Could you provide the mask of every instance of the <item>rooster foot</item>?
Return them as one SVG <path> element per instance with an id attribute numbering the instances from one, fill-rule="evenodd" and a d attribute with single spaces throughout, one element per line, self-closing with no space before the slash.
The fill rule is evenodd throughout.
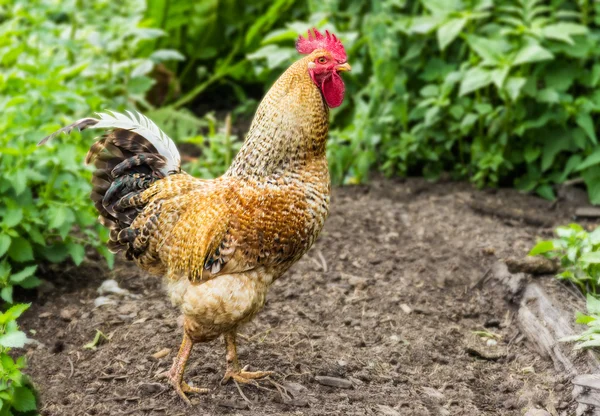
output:
<path id="1" fill-rule="evenodd" d="M 183 399 L 186 404 L 191 405 L 190 401 L 186 394 L 186 393 L 205 394 L 210 392 L 210 389 L 189 386 L 186 382 L 182 380 L 178 380 L 172 369 L 168 371 L 160 374 L 157 378 L 166 378 L 169 382 L 174 388 L 178 395 Z"/>
<path id="2" fill-rule="evenodd" d="M 232 379 L 237 382 L 246 384 L 250 383 L 254 380 L 259 379 L 270 376 L 275 373 L 271 371 L 259 371 L 253 372 L 245 371 L 245 369 L 240 370 L 228 369 L 225 374 L 225 375 L 221 381 L 221 384 L 224 385 Z"/>

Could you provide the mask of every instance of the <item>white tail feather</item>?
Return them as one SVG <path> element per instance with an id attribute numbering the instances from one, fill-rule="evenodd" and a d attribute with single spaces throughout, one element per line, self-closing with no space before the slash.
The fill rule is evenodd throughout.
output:
<path id="1" fill-rule="evenodd" d="M 167 161 L 165 168 L 166 172 L 176 172 L 180 170 L 181 157 L 173 140 L 166 135 L 154 122 L 142 114 L 136 111 L 137 115 L 127 110 L 128 115 L 113 111 L 105 113 L 96 113 L 100 119 L 97 123 L 89 128 L 96 128 L 111 129 L 118 128 L 130 130 L 142 136 L 150 142 L 157 150 L 160 154 L 166 157 Z"/>

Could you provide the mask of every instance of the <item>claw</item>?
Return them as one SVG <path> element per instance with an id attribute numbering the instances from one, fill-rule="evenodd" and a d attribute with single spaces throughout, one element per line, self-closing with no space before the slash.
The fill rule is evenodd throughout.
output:
<path id="1" fill-rule="evenodd" d="M 250 383 L 254 380 L 259 379 L 270 376 L 275 373 L 271 371 L 261 371 L 251 372 L 240 370 L 242 371 L 237 371 L 227 370 L 225 375 L 221 381 L 221 384 L 224 385 L 232 379 L 240 383 L 246 384 Z"/>
<path id="2" fill-rule="evenodd" d="M 210 392 L 210 389 L 206 388 L 202 388 L 190 386 L 184 381 L 178 381 L 175 375 L 173 375 L 171 370 L 165 372 L 158 375 L 157 378 L 166 378 L 173 387 L 179 396 L 187 405 L 191 405 L 190 401 L 186 394 L 186 393 L 199 394 L 205 394 Z"/>

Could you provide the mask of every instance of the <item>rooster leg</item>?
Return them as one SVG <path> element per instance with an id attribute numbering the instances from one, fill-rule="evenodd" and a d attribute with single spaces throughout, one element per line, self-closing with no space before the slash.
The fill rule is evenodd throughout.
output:
<path id="1" fill-rule="evenodd" d="M 227 370 L 220 384 L 225 384 L 232 379 L 241 383 L 249 383 L 253 380 L 262 378 L 274 374 L 272 371 L 259 371 L 253 372 L 245 371 L 240 366 L 237 355 L 236 340 L 236 333 L 235 330 L 225 334 L 224 336 L 226 347 L 226 352 Z"/>
<path id="2" fill-rule="evenodd" d="M 160 377 L 166 377 L 173 386 L 180 397 L 189 405 L 191 404 L 185 393 L 208 393 L 210 389 L 203 388 L 191 387 L 183 380 L 183 376 L 186 364 L 193 346 L 193 342 L 189 336 L 184 333 L 184 337 L 177 356 L 174 360 L 173 365 L 170 370 L 160 375 Z"/>

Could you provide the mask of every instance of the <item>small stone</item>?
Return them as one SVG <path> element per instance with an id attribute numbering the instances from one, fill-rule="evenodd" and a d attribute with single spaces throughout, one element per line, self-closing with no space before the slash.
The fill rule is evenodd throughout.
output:
<path id="1" fill-rule="evenodd" d="M 327 386 L 339 388 L 352 388 L 352 382 L 346 379 L 339 378 L 326 376 L 316 376 L 315 379 L 318 383 Z"/>
<path id="2" fill-rule="evenodd" d="M 497 345 L 497 341 L 493 339 L 489 339 L 486 341 L 486 345 L 490 347 L 495 346 Z"/>
<path id="3" fill-rule="evenodd" d="M 307 391 L 307 388 L 303 385 L 299 383 L 291 382 L 285 382 L 284 384 L 283 382 L 283 386 L 293 397 L 298 397 L 303 393 Z"/>
<path id="4" fill-rule="evenodd" d="M 404 304 L 400 304 L 400 307 L 404 313 L 408 314 L 412 313 L 413 310 L 408 305 L 403 303 Z"/>
<path id="5" fill-rule="evenodd" d="M 545 410 L 543 409 L 531 409 L 527 411 L 524 416 L 551 416 L 551 414 Z"/>
<path id="6" fill-rule="evenodd" d="M 52 316 L 52 313 L 50 312 L 43 312 L 38 315 L 39 318 L 47 318 Z"/>
<path id="7" fill-rule="evenodd" d="M 65 308 L 60 311 L 59 315 L 61 318 L 62 319 L 66 321 L 72 321 L 75 317 L 76 311 L 75 309 L 71 309 Z"/>
<path id="8" fill-rule="evenodd" d="M 169 348 L 164 348 L 159 351 L 151 355 L 155 359 L 160 359 L 166 357 L 171 351 L 171 349 Z"/>
<path id="9" fill-rule="evenodd" d="M 145 395 L 152 395 L 161 392 L 165 387 L 160 383 L 141 383 L 139 386 L 139 391 Z"/>

